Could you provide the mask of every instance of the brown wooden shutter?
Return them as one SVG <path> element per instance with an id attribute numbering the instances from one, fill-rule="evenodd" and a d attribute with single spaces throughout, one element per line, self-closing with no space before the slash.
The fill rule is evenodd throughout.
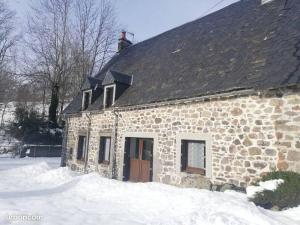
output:
<path id="1" fill-rule="evenodd" d="M 86 137 L 82 136 L 79 136 L 78 142 L 77 157 L 78 160 L 82 160 L 84 144 L 84 138 Z"/>
<path id="2" fill-rule="evenodd" d="M 181 171 L 185 171 L 187 167 L 188 156 L 187 143 L 187 142 L 183 140 L 182 142 L 181 140 Z"/>
<path id="3" fill-rule="evenodd" d="M 105 139 L 106 138 L 102 137 L 100 139 L 99 154 L 98 163 L 102 163 L 104 161 L 105 147 Z"/>

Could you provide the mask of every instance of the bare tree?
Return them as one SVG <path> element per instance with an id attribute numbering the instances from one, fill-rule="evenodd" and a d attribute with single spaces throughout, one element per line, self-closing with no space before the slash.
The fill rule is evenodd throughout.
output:
<path id="1" fill-rule="evenodd" d="M 14 100 L 15 95 L 17 86 L 17 81 L 11 76 L 9 72 L 3 71 L 1 71 L 0 76 L 0 113 L 1 111 L 0 118 L 0 128 L 1 130 L 4 126 L 4 117 L 9 103 Z"/>
<path id="2" fill-rule="evenodd" d="M 63 83 L 71 67 L 69 48 L 70 44 L 69 30 L 69 21 L 71 6 L 71 0 L 40 0 L 38 6 L 32 7 L 32 11 L 29 16 L 28 27 L 28 33 L 26 37 L 27 48 L 31 50 L 27 56 L 26 54 L 27 61 L 27 65 L 29 65 L 27 73 L 31 75 L 31 79 L 42 80 L 49 85 L 51 98 L 49 110 L 49 120 L 55 123 L 57 122 L 57 118 L 56 118 L 59 101 L 59 93 Z"/>
<path id="3" fill-rule="evenodd" d="M 4 65 L 9 59 L 10 55 L 9 56 L 9 51 L 15 44 L 17 38 L 15 34 L 14 33 L 14 26 L 13 24 L 15 16 L 15 13 L 7 7 L 7 5 L 2 1 L 4 0 L 0 0 L 0 70 L 2 70 Z"/>
<path id="4" fill-rule="evenodd" d="M 13 24 L 15 17 L 15 13 L 7 7 L 7 5 L 1 0 L 0 1 L 0 101 L 1 107 L 0 128 L 2 128 L 4 124 L 4 116 L 9 102 L 13 100 L 14 90 L 16 82 L 9 71 L 12 67 L 15 60 L 14 55 L 12 49 L 15 45 L 17 40 L 17 36 L 15 33 L 14 24 Z"/>
<path id="5" fill-rule="evenodd" d="M 73 51 L 76 63 L 75 71 L 79 74 L 75 77 L 79 78 L 77 82 L 79 86 L 75 88 L 80 87 L 87 76 L 91 76 L 96 73 L 102 68 L 108 57 L 110 57 L 113 51 L 112 48 L 116 40 L 116 33 L 117 25 L 115 17 L 114 8 L 111 1 L 105 0 L 95 1 L 97 0 L 76 0 L 75 9 L 75 28 L 72 34 L 73 40 Z"/>
<path id="6" fill-rule="evenodd" d="M 112 4 L 107 0 L 38 0 L 39 4 L 34 6 L 28 16 L 28 32 L 26 35 L 25 41 L 27 48 L 24 60 L 24 73 L 32 80 L 48 85 L 46 89 L 50 92 L 49 120 L 56 123 L 57 117 L 57 113 L 63 109 L 66 99 L 74 96 L 79 90 L 85 78 L 99 71 L 111 53 L 112 46 L 115 39 L 115 29 L 116 25 L 113 8 Z"/>

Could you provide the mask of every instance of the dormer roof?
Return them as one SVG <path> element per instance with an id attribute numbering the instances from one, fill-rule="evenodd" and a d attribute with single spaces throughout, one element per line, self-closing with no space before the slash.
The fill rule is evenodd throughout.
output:
<path id="1" fill-rule="evenodd" d="M 101 86 L 102 80 L 98 78 L 91 77 L 87 77 L 82 88 L 82 91 L 90 89 L 94 89 L 97 86 Z"/>
<path id="2" fill-rule="evenodd" d="M 128 85 L 131 85 L 133 77 L 132 75 L 129 75 L 115 71 L 111 70 L 108 70 L 102 82 L 102 84 L 103 86 L 111 84 L 116 83 L 116 82 Z"/>

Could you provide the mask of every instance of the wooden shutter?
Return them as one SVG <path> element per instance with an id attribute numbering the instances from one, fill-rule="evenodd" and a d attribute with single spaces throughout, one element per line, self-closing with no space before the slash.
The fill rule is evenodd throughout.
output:
<path id="1" fill-rule="evenodd" d="M 185 171 L 187 167 L 187 161 L 188 157 L 187 153 L 188 155 L 187 146 L 187 142 L 183 140 L 181 143 L 181 171 Z"/>
<path id="2" fill-rule="evenodd" d="M 78 160 L 82 160 L 83 156 L 84 145 L 85 141 L 85 137 L 83 136 L 79 136 L 78 143 L 77 154 L 77 158 Z"/>
<path id="3" fill-rule="evenodd" d="M 104 137 L 100 137 L 100 140 L 99 153 L 98 163 L 102 163 L 104 161 L 105 147 L 105 139 Z"/>

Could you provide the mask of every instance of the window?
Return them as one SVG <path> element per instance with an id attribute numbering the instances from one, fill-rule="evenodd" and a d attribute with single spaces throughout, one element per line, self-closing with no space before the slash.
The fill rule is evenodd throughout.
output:
<path id="1" fill-rule="evenodd" d="M 109 107 L 113 105 L 115 100 L 115 86 L 113 85 L 114 86 L 109 86 L 105 87 L 104 98 L 104 106 L 105 108 Z"/>
<path id="2" fill-rule="evenodd" d="M 79 136 L 78 141 L 77 156 L 77 160 L 80 160 L 85 161 L 87 153 L 86 144 L 86 136 Z"/>
<path id="3" fill-rule="evenodd" d="M 111 137 L 100 137 L 100 141 L 99 156 L 98 161 L 99 165 L 100 163 L 105 164 L 109 164 L 110 158 L 111 141 Z"/>
<path id="4" fill-rule="evenodd" d="M 182 171 L 190 173 L 195 173 L 203 175 L 207 174 L 206 173 L 206 145 L 205 141 L 184 140 L 181 140 L 181 171 Z"/>
<path id="5" fill-rule="evenodd" d="M 86 110 L 91 102 L 92 91 L 86 91 L 84 92 L 83 93 L 83 99 L 82 110 Z"/>

